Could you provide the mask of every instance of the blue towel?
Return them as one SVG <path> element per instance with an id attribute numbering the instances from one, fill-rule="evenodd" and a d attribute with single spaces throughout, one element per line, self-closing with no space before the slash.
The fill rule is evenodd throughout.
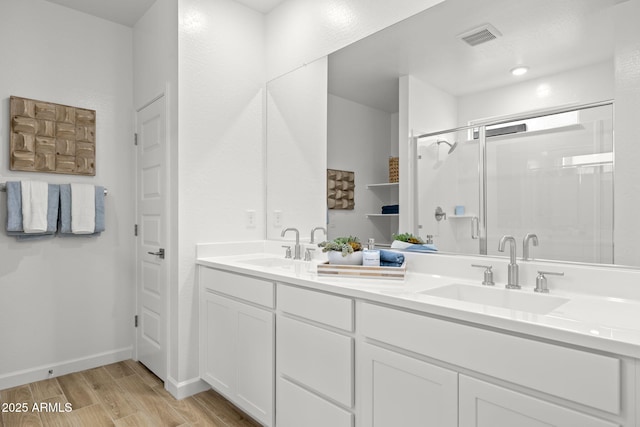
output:
<path id="1" fill-rule="evenodd" d="M 416 252 L 437 252 L 438 250 L 435 245 L 431 244 L 415 244 L 411 246 L 404 249 L 405 251 Z"/>
<path id="2" fill-rule="evenodd" d="M 6 186 L 7 192 L 7 235 L 14 236 L 19 240 L 36 240 L 53 236 L 57 230 L 57 224 L 58 218 L 60 186 L 56 184 L 48 184 L 47 230 L 43 233 L 31 234 L 33 233 L 24 233 L 22 222 L 22 207 L 21 186 L 21 182 L 7 182 Z"/>
<path id="3" fill-rule="evenodd" d="M 69 236 L 86 237 L 99 236 L 105 229 L 105 214 L 104 191 L 104 187 L 100 186 L 95 186 L 95 199 L 96 203 L 95 210 L 95 232 L 91 234 L 73 234 L 71 227 L 71 184 L 61 184 L 60 189 L 60 236 L 69 237 Z"/>
<path id="4" fill-rule="evenodd" d="M 95 233 L 99 234 L 105 230 L 106 225 L 105 216 L 105 203 L 104 186 L 95 186 Z"/>
<path id="5" fill-rule="evenodd" d="M 397 205 L 388 205 L 382 206 L 381 213 L 384 214 L 398 214 L 399 212 L 399 205 L 395 204 Z"/>
<path id="6" fill-rule="evenodd" d="M 385 266 L 400 267 L 404 262 L 405 258 L 403 254 L 393 251 L 387 250 L 380 250 L 380 265 Z"/>
<path id="7" fill-rule="evenodd" d="M 21 182 L 6 182 L 7 200 L 7 226 L 6 230 L 9 232 L 23 232 L 22 207 L 21 186 Z"/>

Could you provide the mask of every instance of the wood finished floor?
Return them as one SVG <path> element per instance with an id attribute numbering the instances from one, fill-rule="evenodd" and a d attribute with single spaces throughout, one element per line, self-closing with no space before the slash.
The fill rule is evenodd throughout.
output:
<path id="1" fill-rule="evenodd" d="M 178 401 L 165 390 L 162 381 L 137 362 L 129 360 L 81 372 L 66 375 L 0 391 L 0 401 L 6 411 L 4 403 L 27 403 L 29 410 L 23 413 L 2 411 L 0 419 L 0 427 L 100 427 L 105 426 L 128 427 L 174 427 L 181 426 L 206 427 L 255 427 L 259 425 L 218 394 L 211 390 Z M 51 403 L 50 407 L 55 408 L 57 402 L 60 412 L 32 411 L 34 404 Z M 63 412 L 67 402 L 73 409 L 69 412 Z"/>

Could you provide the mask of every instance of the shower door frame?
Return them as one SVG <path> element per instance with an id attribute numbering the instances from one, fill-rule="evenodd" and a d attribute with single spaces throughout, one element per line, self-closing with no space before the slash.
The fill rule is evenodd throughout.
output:
<path id="1" fill-rule="evenodd" d="M 487 179 L 486 127 L 510 123 L 514 121 L 535 119 L 542 117 L 611 105 L 615 120 L 614 100 L 611 99 L 592 103 L 576 104 L 499 117 L 499 119 L 490 119 L 475 121 L 465 126 L 433 132 L 426 133 L 411 137 L 412 143 L 414 163 L 414 197 L 414 234 L 419 235 L 419 212 L 417 200 L 419 187 L 417 162 L 418 156 L 418 140 L 422 138 L 434 137 L 443 134 L 463 131 L 478 130 L 478 178 L 479 203 L 478 216 L 478 228 L 477 232 L 479 243 L 479 255 L 487 255 Z M 614 154 L 614 163 L 612 183 L 615 190 L 615 134 L 613 138 L 612 150 Z M 614 242 L 612 257 L 615 259 L 615 244 Z M 613 208 L 615 213 L 615 205 Z"/>

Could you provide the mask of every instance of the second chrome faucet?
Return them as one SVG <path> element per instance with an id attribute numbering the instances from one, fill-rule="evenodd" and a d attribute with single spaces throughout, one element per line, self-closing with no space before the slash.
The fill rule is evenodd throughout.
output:
<path id="1" fill-rule="evenodd" d="M 281 237 L 284 237 L 286 232 L 290 231 L 294 231 L 295 233 L 295 237 L 294 256 L 293 260 L 300 260 L 301 258 L 301 249 L 299 237 L 299 231 L 295 228 L 290 227 L 292 228 L 287 228 L 283 229 L 281 233 Z"/>
<path id="2" fill-rule="evenodd" d="M 500 239 L 498 247 L 498 251 L 504 252 L 505 248 L 505 245 L 508 241 L 510 244 L 510 262 L 508 266 L 508 278 L 506 288 L 509 289 L 520 289 L 519 280 L 519 276 L 518 272 L 519 268 L 516 262 L 516 241 L 514 237 L 509 235 L 505 235 Z"/>

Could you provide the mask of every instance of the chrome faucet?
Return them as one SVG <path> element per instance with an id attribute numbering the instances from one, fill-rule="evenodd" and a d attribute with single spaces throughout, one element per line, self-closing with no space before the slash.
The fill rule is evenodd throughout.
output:
<path id="1" fill-rule="evenodd" d="M 506 287 L 508 289 L 520 289 L 518 274 L 518 266 L 516 262 L 516 242 L 514 237 L 509 235 L 505 235 L 500 239 L 498 247 L 498 251 L 504 252 L 506 242 L 510 242 L 510 262 L 508 266 L 508 279 Z"/>
<path id="2" fill-rule="evenodd" d="M 327 230 L 323 227 L 316 227 L 311 230 L 311 235 L 310 242 L 311 244 L 315 243 L 314 240 L 314 235 L 315 231 L 322 230 L 326 238 L 327 232 Z"/>
<path id="3" fill-rule="evenodd" d="M 529 254 L 529 241 L 532 241 L 533 245 L 537 247 L 539 243 L 537 235 L 533 233 L 529 233 L 527 234 L 526 234 L 523 240 L 523 253 L 522 260 L 525 261 L 530 259 Z"/>
<path id="4" fill-rule="evenodd" d="M 301 247 L 299 241 L 299 231 L 295 228 L 284 228 L 281 233 L 281 237 L 284 237 L 286 232 L 290 231 L 294 231 L 296 236 L 295 244 L 294 249 L 294 260 L 300 260 L 301 258 Z"/>

